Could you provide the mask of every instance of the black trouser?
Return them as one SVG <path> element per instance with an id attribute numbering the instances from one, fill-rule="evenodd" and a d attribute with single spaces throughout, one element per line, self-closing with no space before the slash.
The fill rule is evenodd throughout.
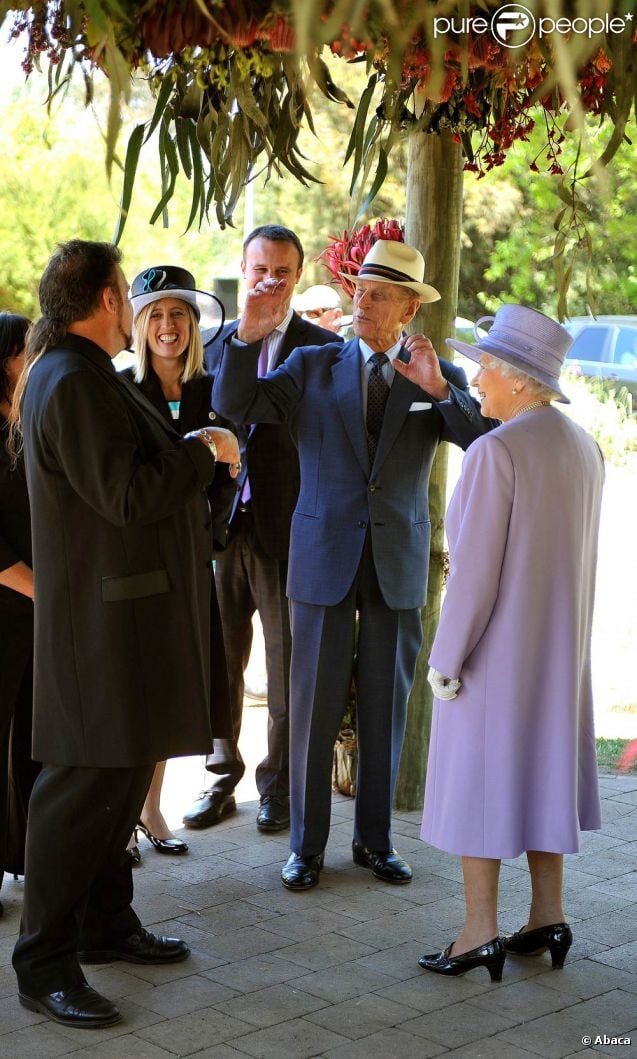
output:
<path id="1" fill-rule="evenodd" d="M 21 992 L 38 997 L 85 981 L 77 956 L 78 950 L 104 947 L 141 929 L 140 921 L 131 907 L 133 892 L 131 863 L 124 850 L 137 821 L 154 771 L 154 763 L 131 768 L 103 769 L 46 765 L 38 777 L 31 796 L 27 834 L 24 897 L 20 935 L 12 956 Z"/>
<path id="2" fill-rule="evenodd" d="M 214 740 L 214 753 L 206 758 L 206 768 L 216 774 L 214 789 L 230 795 L 245 772 L 245 767 L 237 746 L 241 725 L 244 691 L 244 672 L 249 660 L 252 641 L 252 616 L 258 611 L 263 629 L 268 687 L 268 752 L 256 769 L 256 784 L 261 798 L 271 794 L 287 796 L 289 788 L 289 677 L 291 642 L 288 601 L 286 597 L 287 562 L 273 559 L 264 554 L 257 541 L 252 513 L 248 511 L 237 511 L 233 519 L 231 539 L 226 549 L 216 558 L 215 579 L 225 644 L 234 740 Z"/>

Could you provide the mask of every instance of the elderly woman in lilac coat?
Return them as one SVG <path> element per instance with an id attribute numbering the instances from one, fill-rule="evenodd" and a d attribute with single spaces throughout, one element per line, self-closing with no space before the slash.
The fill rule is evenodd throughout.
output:
<path id="1" fill-rule="evenodd" d="M 553 967 L 561 967 L 573 937 L 562 906 L 563 854 L 579 850 L 579 832 L 600 827 L 592 702 L 590 650 L 598 533 L 604 469 L 599 447 L 582 429 L 550 403 L 554 400 L 567 402 L 557 378 L 571 340 L 565 329 L 538 311 L 509 304 L 498 310 L 488 334 L 472 346 L 448 339 L 448 344 L 480 364 L 473 384 L 479 391 L 483 415 L 502 419 L 502 425 L 473 443 L 464 458 L 462 473 L 446 516 L 452 568 L 438 629 L 430 656 L 430 678 L 435 698 L 421 838 L 440 849 L 461 856 L 467 916 L 461 933 L 447 950 L 420 958 L 421 967 L 450 976 L 486 965 L 493 981 L 500 981 L 506 952 L 532 956 L 550 950 Z M 500 859 L 517 857 L 526 852 L 531 878 L 531 905 L 527 924 L 509 938 L 500 938 L 496 916 Z"/>

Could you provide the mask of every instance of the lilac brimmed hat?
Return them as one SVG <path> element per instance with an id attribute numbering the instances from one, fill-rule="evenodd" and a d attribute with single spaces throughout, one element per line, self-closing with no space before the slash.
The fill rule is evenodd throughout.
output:
<path id="1" fill-rule="evenodd" d="M 453 339 L 446 339 L 446 345 L 479 363 L 481 353 L 488 353 L 513 366 L 554 391 L 559 402 L 571 403 L 559 385 L 559 377 L 565 356 L 573 341 L 567 330 L 561 325 L 537 310 L 514 304 L 508 304 L 500 307 L 495 316 L 486 316 L 479 319 L 474 326 L 476 344 L 472 345 Z M 479 328 L 490 321 L 492 325 L 486 335 L 480 335 Z"/>

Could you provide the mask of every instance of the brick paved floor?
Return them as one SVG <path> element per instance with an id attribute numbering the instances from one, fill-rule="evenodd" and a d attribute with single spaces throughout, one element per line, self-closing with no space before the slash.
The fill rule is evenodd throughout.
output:
<path id="1" fill-rule="evenodd" d="M 395 845 L 414 865 L 414 883 L 405 887 L 384 886 L 351 862 L 352 801 L 334 797 L 332 830 L 320 886 L 306 895 L 289 893 L 280 886 L 279 869 L 287 855 L 287 835 L 263 836 L 254 828 L 255 802 L 241 803 L 238 813 L 216 828 L 188 835 L 190 853 L 185 857 L 163 857 L 143 845 L 143 864 L 136 872 L 136 907 L 147 927 L 187 938 L 193 952 L 188 962 L 164 968 L 146 968 L 120 963 L 86 969 L 89 982 L 120 1006 L 124 1019 L 116 1027 L 94 1031 L 68 1030 L 20 1007 L 9 960 L 19 921 L 22 883 L 8 880 L 2 888 L 6 914 L 0 921 L 0 1058 L 33 1059 L 76 1055 L 123 1059 L 195 1055 L 202 1059 L 360 1059 L 417 1059 L 446 1054 L 471 1057 L 567 1057 L 592 1052 L 637 1057 L 637 776 L 601 776 L 604 810 L 603 830 L 584 837 L 582 854 L 567 858 L 565 900 L 576 940 L 563 970 L 552 972 L 548 955 L 532 959 L 508 958 L 502 983 L 493 985 L 482 967 L 455 980 L 420 972 L 417 957 L 447 945 L 462 924 L 463 908 L 459 863 L 418 841 L 419 813 L 395 814 Z M 529 884 L 522 859 L 502 865 L 501 930 L 515 930 L 525 921 Z M 633 1044 L 593 1043 L 608 1038 L 629 1037 Z"/>

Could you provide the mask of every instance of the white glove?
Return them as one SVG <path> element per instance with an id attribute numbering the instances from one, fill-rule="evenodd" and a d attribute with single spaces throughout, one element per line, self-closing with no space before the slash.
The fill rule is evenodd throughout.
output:
<path id="1" fill-rule="evenodd" d="M 427 678 L 436 698 L 443 700 L 451 700 L 457 697 L 458 692 L 461 686 L 461 680 L 456 678 L 449 678 L 444 676 L 433 668 L 430 667 Z"/>

